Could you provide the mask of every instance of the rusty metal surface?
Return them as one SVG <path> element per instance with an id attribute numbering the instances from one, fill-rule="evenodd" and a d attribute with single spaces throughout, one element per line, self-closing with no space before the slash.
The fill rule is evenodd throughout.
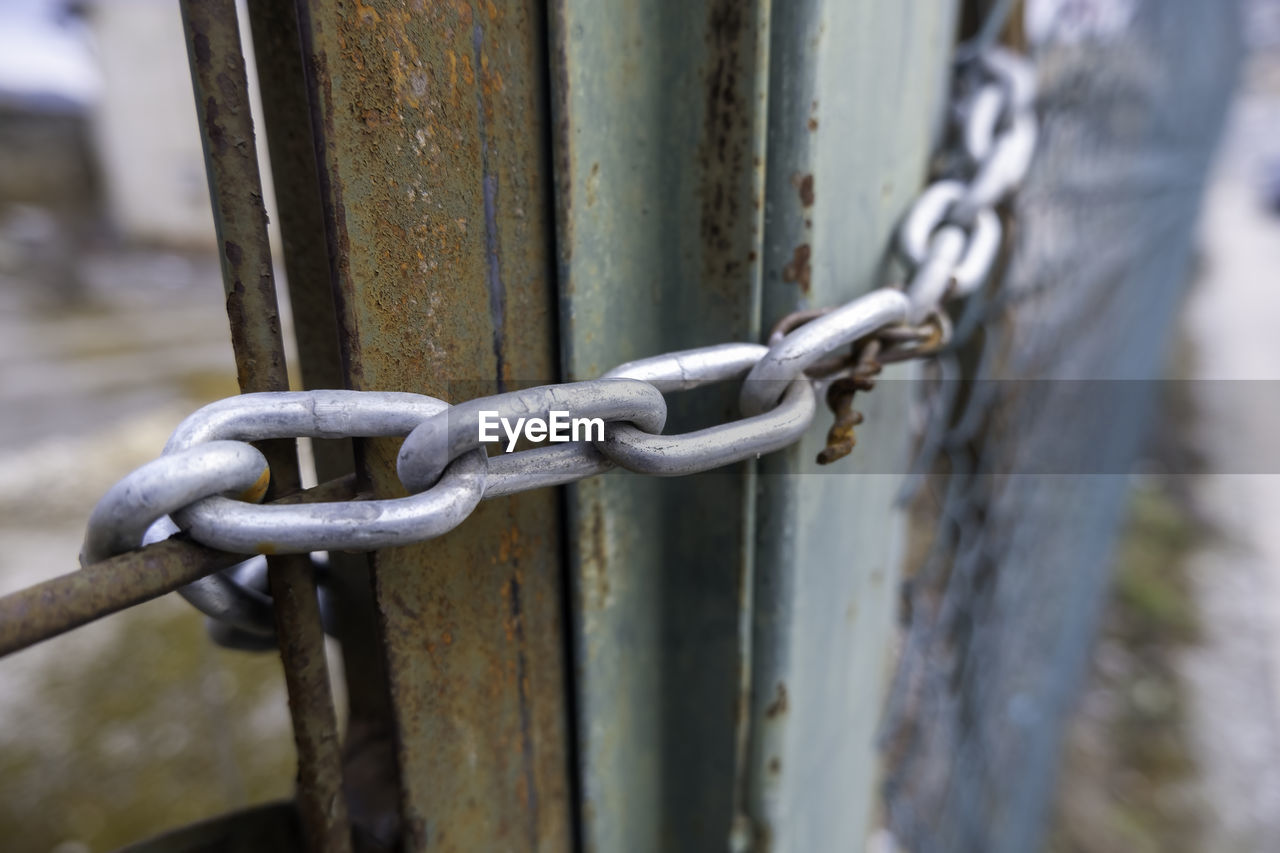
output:
<path id="1" fill-rule="evenodd" d="M 896 618 L 902 520 L 892 508 L 901 479 L 894 476 L 867 476 L 868 471 L 905 471 L 909 438 L 906 382 L 888 382 L 865 399 L 857 446 L 847 458 L 820 470 L 814 460 L 825 444 L 822 418 L 801 443 L 761 462 L 757 548 L 748 804 L 755 850 L 798 851 L 856 848 L 866 836 L 878 768 L 874 746 Z M 883 283 L 891 231 L 922 185 L 947 90 L 955 4 L 913 0 L 893 4 L 870 0 L 805 0 L 773 7 L 763 312 L 766 324 L 797 310 L 839 303 Z M 900 366 L 886 369 L 885 377 L 903 376 Z"/>
<path id="2" fill-rule="evenodd" d="M 528 0 L 512 4 L 454 3 L 408 8 L 387 2 L 349 6 L 303 2 L 299 16 L 321 172 L 332 280 L 339 295 L 339 323 L 349 388 L 414 391 L 454 400 L 528 381 L 555 381 L 554 296 L 551 275 L 543 8 Z M 405 849 L 566 849 L 571 842 L 558 500 L 546 491 L 486 502 L 459 530 L 429 543 L 379 552 L 372 563 L 396 725 Z M 358 463 L 380 497 L 403 493 L 395 473 L 396 441 L 372 440 L 357 443 Z M 480 380 L 460 394 L 459 382 Z"/>
<path id="3" fill-rule="evenodd" d="M 174 591 L 185 584 L 242 561 L 245 557 L 212 550 L 182 538 L 175 538 L 115 557 L 45 581 L 0 598 L 0 656 L 6 655 L 118 611 Z"/>
<path id="4" fill-rule="evenodd" d="M 248 93 L 246 68 L 241 46 L 234 0 L 184 1 L 182 7 L 194 91 L 207 170 L 239 385 L 242 392 L 288 390 L 289 386 Z M 324 639 L 309 560 L 304 554 L 268 558 L 270 583 L 299 764 L 297 803 L 304 836 L 311 849 L 333 851 L 351 850 L 350 828 L 343 794 L 339 739 L 325 660 Z M 299 488 L 296 451 L 292 440 L 261 442 L 273 475 L 268 494 L 278 494 Z"/>
<path id="5" fill-rule="evenodd" d="M 276 635 L 283 667 L 298 758 L 297 807 L 308 849 L 316 851 L 340 851 L 353 849 L 342 774 L 341 748 L 325 656 L 324 641 L 315 583 L 308 555 L 291 555 L 268 559 L 270 585 L 276 626 Z"/>
<path id="6" fill-rule="evenodd" d="M 299 358 L 299 373 L 303 389 L 346 388 L 326 239 L 325 222 L 295 0 L 257 0 L 247 5 L 281 235 L 281 249 Z M 375 849 L 394 835 L 398 820 L 398 771 L 391 746 L 394 731 L 386 672 L 381 655 L 369 562 L 367 554 L 330 552 L 330 569 L 347 690 L 348 722 L 344 745 L 345 782 L 356 841 Z M 351 440 L 312 440 L 317 473 L 322 481 L 355 470 Z"/>
<path id="7" fill-rule="evenodd" d="M 343 377 L 334 298 L 329 278 L 329 259 L 325 244 L 324 221 L 295 3 L 290 0 L 258 0 L 247 7 L 262 104 L 262 111 L 281 234 L 281 252 L 299 352 L 298 371 L 305 389 L 342 388 Z M 352 468 L 348 441 L 346 470 L 321 472 L 321 480 L 337 476 Z M 334 447 L 340 442 L 324 443 L 316 441 L 317 457 L 326 457 L 322 447 Z"/>
<path id="8" fill-rule="evenodd" d="M 110 614 L 174 591 L 187 583 L 242 561 L 245 556 L 216 551 L 179 536 L 93 564 L 0 598 L 0 658 Z M 338 479 L 280 499 L 276 503 L 317 502 L 349 499 L 356 496 L 354 477 Z"/>
<path id="9" fill-rule="evenodd" d="M 561 0 L 550 11 L 562 333 L 566 379 L 592 378 L 622 362 L 714 342 L 759 339 L 758 301 L 763 207 L 767 3 Z M 583 839 L 586 850 L 725 850 L 733 818 L 747 663 L 742 617 L 750 594 L 752 474 L 749 464 L 677 481 L 630 477 L 601 478 L 572 486 L 570 522 Z M 671 396 L 670 433 L 737 417 L 733 389 L 716 388 Z"/>

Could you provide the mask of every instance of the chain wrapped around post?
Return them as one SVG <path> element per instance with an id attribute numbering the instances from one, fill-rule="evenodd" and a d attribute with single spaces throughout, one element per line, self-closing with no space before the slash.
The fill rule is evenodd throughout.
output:
<path id="1" fill-rule="evenodd" d="M 957 67 L 954 140 L 939 178 L 926 188 L 905 215 L 897 234 L 897 252 L 907 271 L 904 285 L 881 287 L 836 308 L 797 312 L 777 322 L 766 344 L 728 343 L 661 355 L 618 366 L 597 380 L 509 392 L 453 404 L 421 395 L 389 392 L 320 391 L 251 393 L 207 405 L 180 424 L 159 459 L 130 474 L 104 497 L 90 518 L 82 559 L 89 563 L 137 547 L 153 522 L 152 538 L 179 529 L 204 546 L 242 554 L 306 553 L 333 550 L 370 550 L 438 537 L 464 522 L 482 499 L 573 482 L 619 467 L 656 476 L 689 475 L 767 454 L 797 442 L 814 417 L 819 389 L 836 417 L 817 462 L 828 465 L 852 451 L 861 415 L 852 408 L 855 395 L 872 389 L 883 364 L 935 355 L 948 343 L 951 325 L 944 304 L 984 286 L 1004 239 L 996 207 L 1020 184 L 1035 147 L 1034 71 L 1028 60 L 1000 47 L 985 47 Z M 247 442 L 278 438 L 338 438 L 406 435 L 397 470 L 409 496 L 395 499 L 264 505 L 255 502 L 266 491 L 266 461 Z M 604 435 L 488 457 L 477 435 L 481 412 L 544 417 L 557 406 L 601 419 Z M 224 636 L 272 635 L 270 599 L 241 580 L 252 573 L 242 569 L 208 577 L 184 592 L 205 613 L 240 630 Z M 741 378 L 740 419 L 690 433 L 662 435 L 666 417 L 665 394 Z"/>

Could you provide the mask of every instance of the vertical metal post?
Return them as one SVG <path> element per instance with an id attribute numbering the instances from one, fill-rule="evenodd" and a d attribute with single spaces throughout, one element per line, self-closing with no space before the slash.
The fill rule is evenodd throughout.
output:
<path id="1" fill-rule="evenodd" d="M 1143 4 L 1083 37 L 1066 25 L 1041 33 L 1037 110 L 1042 117 L 1036 160 L 1012 210 L 1018 234 L 996 303 L 988 306 L 977 386 L 989 389 L 961 415 L 970 425 L 946 435 L 935 541 L 913 580 L 907 629 L 886 734 L 893 748 L 886 778 L 887 821 L 902 848 L 927 853 L 1008 853 L 1045 848 L 1045 820 L 1051 810 L 1063 732 L 1077 703 L 1113 570 L 1112 542 L 1127 505 L 1138 453 L 1151 441 L 1149 417 L 1155 408 L 1185 287 L 1196 279 L 1194 237 L 1206 183 L 1243 55 L 1241 4 L 1232 0 L 1172 0 Z"/>
<path id="2" fill-rule="evenodd" d="M 840 303 L 881 283 L 890 230 L 921 185 L 947 81 L 954 4 L 907 3 L 679 4 L 584 3 L 566 0 L 552 14 L 561 280 L 566 364 L 571 378 L 589 377 L 617 362 L 667 349 L 759 335 L 760 326 L 798 308 Z M 611 477 L 574 486 L 571 521 L 585 835 L 587 849 L 713 848 L 822 849 L 846 847 L 864 834 L 876 770 L 875 729 L 896 607 L 895 477 L 860 477 L 872 452 L 881 471 L 906 458 L 905 397 L 884 393 L 869 401 L 865 448 L 836 472 L 813 464 L 828 424 L 819 422 L 803 446 L 765 461 L 757 481 L 747 467 L 675 483 Z M 733 416 L 732 400 L 701 399 L 674 413 L 673 420 Z M 749 735 L 749 751 L 735 752 L 735 732 Z"/>
<path id="3" fill-rule="evenodd" d="M 865 839 L 878 765 L 875 742 L 895 628 L 902 521 L 892 504 L 902 478 L 867 473 L 905 471 L 910 436 L 903 382 L 884 382 L 858 406 L 866 415 L 854 454 L 826 469 L 814 464 L 830 422 L 821 414 L 802 443 L 765 459 L 761 464 L 754 623 L 749 806 L 758 851 L 850 850 Z M 838 304 L 883 283 L 892 229 L 921 187 L 949 82 L 955 3 L 926 0 L 802 0 L 773 6 L 770 54 L 770 93 L 763 299 L 765 324 L 799 308 Z"/>
<path id="4" fill-rule="evenodd" d="M 241 48 L 234 0 L 183 1 L 182 11 L 208 175 L 239 383 L 243 392 L 289 389 L 248 95 L 246 69 Z M 341 767 L 335 717 L 325 660 L 324 641 L 311 566 L 306 556 L 269 557 L 270 582 L 276 617 L 276 630 L 288 691 L 299 764 L 297 802 L 304 837 L 312 850 L 350 851 L 350 832 L 341 787 Z M 299 488 L 297 458 L 292 440 L 261 443 L 272 472 L 271 492 L 278 493 Z"/>
<path id="5" fill-rule="evenodd" d="M 253 0 L 248 9 L 282 243 L 281 247 L 299 356 L 299 372 L 304 389 L 346 388 L 326 232 L 307 84 L 295 0 Z M 391 845 L 399 832 L 398 773 L 394 753 L 394 730 L 386 672 L 381 651 L 368 555 L 333 552 L 329 556 L 348 699 L 348 722 L 344 746 L 345 786 L 356 839 L 383 845 Z M 355 470 L 351 440 L 312 440 L 318 477 L 323 483 Z"/>
<path id="6" fill-rule="evenodd" d="M 408 390 L 456 400 L 526 381 L 556 380 L 554 291 L 550 260 L 551 222 L 543 8 L 537 2 L 444 4 L 410 8 L 384 1 L 348 7 L 303 1 L 298 11 L 324 205 L 331 278 L 338 295 L 340 339 L 350 388 Z M 571 845 L 559 513 L 555 493 L 541 492 L 486 502 L 457 531 L 429 543 L 379 552 L 371 560 L 396 735 L 406 849 L 418 850 L 565 849 Z M 404 493 L 395 473 L 395 440 L 358 442 L 358 466 L 380 496 Z"/>
<path id="7" fill-rule="evenodd" d="M 768 18 L 768 2 L 565 0 L 551 10 L 562 333 L 567 379 L 591 378 L 621 362 L 665 351 L 758 337 Z M 750 464 L 678 481 L 615 475 L 572 486 L 570 530 L 584 847 L 588 850 L 724 850 L 734 821 L 739 739 L 745 719 L 748 654 L 741 628 L 749 607 L 753 486 Z M 727 386 L 671 398 L 670 431 L 736 418 L 736 390 Z"/>

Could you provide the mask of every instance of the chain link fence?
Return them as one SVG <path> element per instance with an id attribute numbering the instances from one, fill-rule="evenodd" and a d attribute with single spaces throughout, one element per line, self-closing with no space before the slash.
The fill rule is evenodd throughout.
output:
<path id="1" fill-rule="evenodd" d="M 1036 849 L 1054 782 L 1058 740 L 1083 675 L 1108 581 L 1110 547 L 1127 498 L 1130 471 L 1149 416 L 1181 295 L 1189 278 L 1191 239 L 1206 175 L 1234 80 L 1240 34 L 1237 4 L 1212 0 L 1029 4 L 1026 19 L 1039 59 L 1042 142 L 1027 185 L 1015 203 L 1013 247 L 1002 286 L 956 322 L 960 344 L 935 372 L 933 403 L 950 411 L 922 441 L 924 476 L 913 487 L 922 529 L 931 534 L 904 592 L 905 636 L 883 733 L 888 824 L 900 846 L 910 851 L 1023 851 Z"/>

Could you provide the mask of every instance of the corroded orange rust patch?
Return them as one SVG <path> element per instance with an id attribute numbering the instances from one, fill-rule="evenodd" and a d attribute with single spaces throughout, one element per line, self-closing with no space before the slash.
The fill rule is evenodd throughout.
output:
<path id="1" fill-rule="evenodd" d="M 321 151 L 348 380 L 354 388 L 404 390 L 453 399 L 459 383 L 513 376 L 553 382 L 558 377 L 553 344 L 555 295 L 550 263 L 549 189 L 543 45 L 544 11 L 530 0 L 501 5 L 445 0 L 432 4 L 374 4 L 382 20 L 373 26 L 330 3 L 310 6 L 309 62 L 319 91 Z M 563 849 L 569 846 L 568 820 L 557 510 L 543 495 L 487 501 L 460 529 L 429 543 L 379 552 L 373 559 L 403 786 L 407 850 L 445 844 L 456 849 Z M 363 466 L 377 496 L 399 493 L 394 466 L 397 441 L 377 439 L 360 443 Z M 505 288 L 505 311 L 494 312 L 488 287 L 496 269 Z"/>
<path id="2" fill-rule="evenodd" d="M 265 466 L 257 481 L 251 486 L 238 495 L 239 500 L 256 503 L 262 500 L 266 493 L 270 482 L 270 469 Z"/>
<path id="3" fill-rule="evenodd" d="M 810 290 L 811 278 L 810 258 L 811 250 L 809 244 L 802 244 L 794 250 L 792 258 L 783 268 L 782 277 L 784 281 L 798 284 L 803 292 L 807 294 Z"/>

